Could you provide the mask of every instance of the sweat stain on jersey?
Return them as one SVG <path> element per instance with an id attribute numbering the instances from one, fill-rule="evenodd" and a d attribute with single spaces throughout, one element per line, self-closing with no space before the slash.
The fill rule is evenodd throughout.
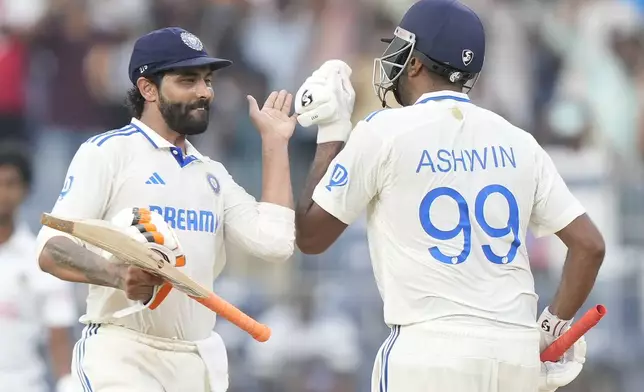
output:
<path id="1" fill-rule="evenodd" d="M 460 121 L 464 118 L 463 114 L 460 109 L 456 107 L 452 107 L 451 110 L 451 112 L 454 118 Z"/>

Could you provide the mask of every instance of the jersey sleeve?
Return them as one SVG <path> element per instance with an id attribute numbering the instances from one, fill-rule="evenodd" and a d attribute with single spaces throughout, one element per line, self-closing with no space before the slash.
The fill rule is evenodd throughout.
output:
<path id="1" fill-rule="evenodd" d="M 536 163 L 536 186 L 534 203 L 530 220 L 530 227 L 535 237 L 541 237 L 553 234 L 563 229 L 575 219 L 585 213 L 585 209 L 577 199 L 569 190 L 551 158 L 544 149 L 535 142 L 537 144 Z"/>
<path id="2" fill-rule="evenodd" d="M 79 148 L 69 166 L 62 189 L 51 213 L 56 216 L 74 219 L 102 219 L 110 194 L 115 173 L 114 166 L 106 147 L 100 147 L 96 144 L 84 143 Z M 65 235 L 81 245 L 81 241 L 73 237 L 47 227 L 43 226 L 38 234 L 37 243 L 37 255 L 39 255 L 46 242 L 52 237 Z"/>
<path id="3" fill-rule="evenodd" d="M 222 165 L 218 163 L 221 182 L 221 187 L 224 199 L 224 231 L 225 239 L 239 246 L 248 253 L 260 258 L 270 261 L 280 261 L 288 259 L 293 253 L 295 238 L 295 215 L 294 210 L 273 203 L 259 202 L 242 187 L 238 185 Z"/>
<path id="4" fill-rule="evenodd" d="M 374 133 L 367 122 L 361 121 L 353 130 L 349 139 L 344 148 L 333 160 L 324 176 L 314 190 L 313 199 L 320 207 L 347 225 L 351 224 L 362 212 L 370 201 L 378 192 L 385 174 L 385 143 L 381 136 Z"/>

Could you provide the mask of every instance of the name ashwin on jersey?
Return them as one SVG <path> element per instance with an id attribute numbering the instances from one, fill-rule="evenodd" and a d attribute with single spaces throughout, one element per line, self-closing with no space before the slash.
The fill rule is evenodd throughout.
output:
<path id="1" fill-rule="evenodd" d="M 466 150 L 453 150 L 441 149 L 434 151 L 423 150 L 416 169 L 416 174 L 423 170 L 430 170 L 433 172 L 444 172 L 457 171 L 472 172 L 482 170 L 487 170 L 493 168 L 516 168 L 516 161 L 513 148 L 501 146 L 491 146 L 483 148 Z"/>

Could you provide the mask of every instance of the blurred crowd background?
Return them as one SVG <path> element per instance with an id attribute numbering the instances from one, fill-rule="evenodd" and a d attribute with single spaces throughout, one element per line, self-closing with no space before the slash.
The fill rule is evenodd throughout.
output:
<path id="1" fill-rule="evenodd" d="M 263 100 L 270 90 L 286 88 L 294 93 L 309 73 L 327 59 L 341 58 L 353 66 L 353 80 L 357 95 L 355 121 L 380 107 L 370 87 L 373 61 L 386 48 L 379 38 L 389 36 L 412 0 L 0 0 L 0 145 L 18 139 L 30 153 L 34 170 L 32 190 L 19 215 L 34 233 L 38 230 L 40 213 L 51 209 L 63 184 L 66 168 L 79 145 L 91 135 L 125 125 L 130 118 L 124 106 L 125 91 L 131 86 L 126 72 L 133 41 L 140 35 L 158 27 L 181 26 L 198 35 L 213 55 L 234 60 L 234 66 L 216 74 L 214 108 L 209 132 L 192 140 L 203 153 L 224 163 L 235 179 L 257 198 L 261 192 L 260 140 L 248 119 L 246 93 Z M 597 303 L 608 305 L 608 316 L 588 335 L 589 359 L 581 377 L 561 392 L 636 392 L 644 389 L 644 193 L 644 26 L 642 22 L 643 0 L 465 0 L 486 23 L 488 44 L 484 72 L 471 94 L 477 105 L 496 111 L 534 135 L 551 154 L 567 183 L 587 208 L 607 239 L 608 253 L 596 287 L 584 310 Z M 382 304 L 373 280 L 363 221 L 351 226 L 329 252 L 313 257 L 296 254 L 290 263 L 272 266 L 236 253 L 234 248 L 223 275 L 214 283 L 218 293 L 273 328 L 274 338 L 261 345 L 222 320 L 216 327 L 226 341 L 230 359 L 231 392 L 343 392 L 368 391 L 374 356 L 389 332 L 382 320 Z M 528 241 L 541 309 L 553 298 L 566 251 L 557 238 Z M 298 128 L 291 145 L 294 190 L 299 195 L 315 148 L 315 134 Z M 79 313 L 84 310 L 84 287 L 74 287 Z M 72 332 L 75 340 L 81 331 L 77 325 Z M 0 259 L 0 275 L 5 267 Z"/>

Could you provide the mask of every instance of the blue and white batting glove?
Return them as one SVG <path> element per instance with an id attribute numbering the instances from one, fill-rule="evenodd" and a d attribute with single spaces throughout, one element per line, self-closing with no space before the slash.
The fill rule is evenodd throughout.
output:
<path id="1" fill-rule="evenodd" d="M 179 267 L 184 266 L 186 262 L 185 256 L 175 232 L 165 221 L 161 215 L 148 209 L 142 208 L 128 208 L 121 211 L 109 221 L 115 226 L 121 228 L 123 232 L 127 234 L 132 238 L 145 245 L 165 259 L 166 262 L 174 266 Z M 147 308 L 155 309 L 167 295 L 170 287 L 156 286 L 152 298 L 144 304 L 139 301 L 134 301 L 133 305 L 127 308 L 114 313 L 112 317 L 121 318 Z M 109 255 L 108 258 L 118 262 L 113 256 Z"/>
<path id="2" fill-rule="evenodd" d="M 554 392 L 560 387 L 566 386 L 571 382 L 580 374 L 584 364 L 587 350 L 587 345 L 583 335 L 564 355 L 558 362 L 542 362 L 539 386 L 539 392 Z M 560 336 L 570 328 L 573 320 L 563 320 L 552 314 L 547 307 L 537 321 L 540 332 L 540 352 L 542 352 Z"/>
<path id="3" fill-rule="evenodd" d="M 298 122 L 304 127 L 318 125 L 317 144 L 336 141 L 346 142 L 352 129 L 351 118 L 355 102 L 355 92 L 351 84 L 350 78 L 352 70 L 346 63 L 340 60 L 331 60 L 326 62 L 305 81 L 296 94 L 295 99 L 295 111 L 298 115 Z"/>

